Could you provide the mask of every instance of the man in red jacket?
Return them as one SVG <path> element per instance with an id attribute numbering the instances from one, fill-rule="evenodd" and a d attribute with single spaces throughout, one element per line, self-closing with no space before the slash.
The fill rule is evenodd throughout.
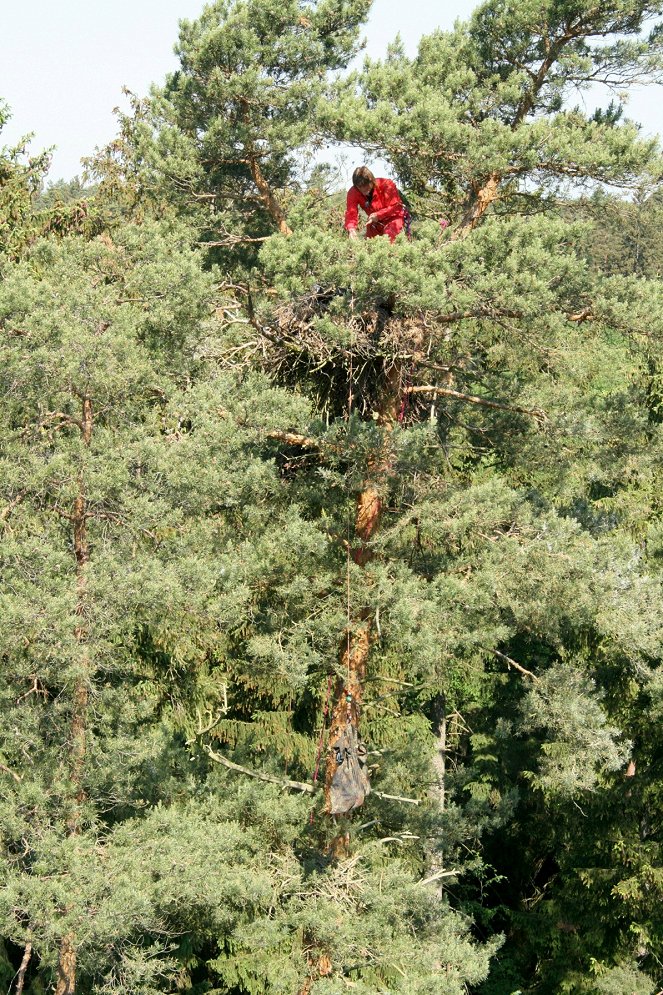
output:
<path id="1" fill-rule="evenodd" d="M 348 192 L 344 226 L 351 238 L 357 238 L 358 212 L 359 206 L 367 215 L 366 237 L 371 238 L 381 235 L 387 235 L 392 243 L 405 224 L 406 211 L 397 188 L 393 181 L 383 178 L 376 178 L 366 166 L 359 166 L 353 171 L 353 185 Z"/>

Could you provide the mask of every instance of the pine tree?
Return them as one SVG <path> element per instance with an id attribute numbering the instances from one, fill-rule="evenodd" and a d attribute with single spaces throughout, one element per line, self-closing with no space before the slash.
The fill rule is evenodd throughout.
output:
<path id="1" fill-rule="evenodd" d="M 348 691 L 356 708 L 353 721 L 375 732 L 358 713 L 390 637 L 391 614 L 381 599 L 387 590 L 396 630 L 406 617 L 398 581 L 406 564 L 420 583 L 412 603 L 436 605 L 426 617 L 424 641 L 395 651 L 403 669 L 389 675 L 415 683 L 426 659 L 430 725 L 440 731 L 437 780 L 445 778 L 449 755 L 467 756 L 451 785 L 474 813 L 477 836 L 492 834 L 497 850 L 519 794 L 521 813 L 539 807 L 540 818 L 597 790 L 605 812 L 627 762 L 632 721 L 609 700 L 624 666 L 643 694 L 652 694 L 649 663 L 660 654 L 661 612 L 655 570 L 642 561 L 631 537 L 649 511 L 647 479 L 659 468 L 658 434 L 648 429 L 644 393 L 629 386 L 641 363 L 658 345 L 651 332 L 661 321 L 660 287 L 592 270 L 578 251 L 584 230 L 547 209 L 564 183 L 592 180 L 626 188 L 661 171 L 657 147 L 613 114 L 587 116 L 564 103 L 575 87 L 597 79 L 622 83 L 659 75 L 659 34 L 637 38 L 644 22 L 661 12 L 658 5 L 620 4 L 612 8 L 535 3 L 522 10 L 490 2 L 479 9 L 469 25 L 424 40 L 414 61 L 395 46 L 385 63 L 372 63 L 337 89 L 340 100 L 321 110 L 329 132 L 386 157 L 420 197 L 420 215 L 452 217 L 452 230 L 441 234 L 437 225 L 421 223 L 414 243 L 344 246 L 317 216 L 303 212 L 290 240 L 269 242 L 260 256 L 282 300 L 262 313 L 271 362 L 284 382 L 304 384 L 332 419 L 354 409 L 359 422 L 346 430 L 360 458 L 352 464 L 357 507 L 350 542 L 358 577 L 347 653 L 342 655 L 331 740 L 340 733 Z M 608 912 L 593 941 L 576 950 L 579 972 L 561 956 L 556 984 L 577 985 L 592 956 L 603 970 L 628 971 L 638 950 L 655 966 L 655 944 L 625 939 L 613 944 Z M 449 731 L 449 716 L 461 713 L 476 731 L 471 738 Z M 460 537 L 442 527 L 457 501 L 464 510 Z M 523 674 L 518 689 L 494 671 L 496 666 Z M 484 682 L 468 679 L 474 667 L 488 671 Z M 444 470 L 430 454 L 439 448 L 447 462 Z M 636 513 L 633 494 L 640 488 L 644 503 Z M 396 541 L 403 529 L 411 542 Z"/>
<path id="2" fill-rule="evenodd" d="M 3 892 L 0 908 L 4 936 L 25 949 L 26 969 L 31 955 L 58 992 L 74 992 L 80 975 L 84 989 L 94 982 L 104 991 L 155 990 L 178 966 L 166 956 L 199 915 L 228 916 L 227 931 L 244 918 L 241 908 L 271 891 L 260 847 L 250 833 L 196 799 L 182 717 L 223 699 L 224 648 L 233 627 L 241 624 L 242 600 L 226 595 L 225 622 L 220 620 L 218 557 L 233 559 L 230 546 L 249 542 L 243 525 L 253 521 L 266 544 L 284 530 L 275 507 L 257 524 L 257 509 L 279 486 L 272 465 L 255 454 L 257 428 L 240 429 L 231 410 L 260 409 L 260 385 L 250 392 L 210 373 L 194 350 L 211 347 L 209 317 L 214 299 L 213 278 L 202 272 L 186 229 L 129 226 L 89 243 L 75 238 L 38 240 L 22 262 L 6 268 L 0 294 L 3 335 L 2 519 L 3 711 L 1 824 Z M 263 391 L 262 412 L 286 405 Z M 250 590 L 266 582 L 258 563 Z M 212 656 L 221 662 L 213 675 L 207 671 Z M 244 851 L 247 871 L 236 866 Z"/>
<path id="3" fill-rule="evenodd" d="M 36 228 L 33 207 L 34 200 L 41 187 L 49 161 L 49 152 L 29 156 L 27 149 L 31 136 L 26 136 L 17 146 L 10 148 L 0 146 L 0 267 L 6 257 L 14 258 L 34 233 Z M 0 133 L 10 115 L 8 106 L 0 98 Z"/>
<path id="4" fill-rule="evenodd" d="M 259 2 L 212 6 L 180 34 L 181 69 L 130 118 L 104 167 L 101 202 L 114 226 L 100 239 L 50 237 L 7 268 L 0 299 L 3 329 L 4 613 L 2 709 L 12 732 L 2 743 L 3 928 L 23 984 L 33 965 L 61 991 L 212 990 L 227 993 L 428 993 L 651 990 L 660 979 L 658 717 L 663 614 L 660 593 L 660 424 L 653 415 L 663 302 L 657 282 L 603 269 L 588 247 L 589 225 L 554 197 L 588 180 L 627 189 L 661 175 L 659 151 L 614 109 L 590 116 L 573 107 L 574 88 L 596 78 L 623 84 L 659 75 L 660 37 L 639 35 L 661 6 L 626 0 L 599 9 L 583 2 L 485 3 L 468 24 L 423 40 L 414 61 L 398 47 L 336 87 L 337 102 L 321 100 L 325 73 L 348 62 L 364 11 L 334 3 L 280 8 Z M 292 151 L 323 130 L 387 158 L 420 207 L 415 240 L 346 242 L 335 202 L 297 191 Z M 358 735 L 366 744 L 372 791 L 355 794 L 356 811 L 337 805 L 335 781 L 347 758 L 359 763 Z M 190 242 L 223 242 L 225 271 L 204 271 Z"/>
<path id="5" fill-rule="evenodd" d="M 300 173 L 302 157 L 315 140 L 315 110 L 324 93 L 327 76 L 347 65 L 359 47 L 358 31 L 369 10 L 357 0 L 278 0 L 218 0 L 207 5 L 198 20 L 182 22 L 176 51 L 181 66 L 145 101 L 133 97 L 133 114 L 123 117 L 120 139 L 107 148 L 95 164 L 107 188 L 133 191 L 136 200 L 178 208 L 196 219 L 208 246 L 237 252 L 243 248 L 253 260 L 252 250 L 275 230 L 288 234 L 287 210 Z"/>

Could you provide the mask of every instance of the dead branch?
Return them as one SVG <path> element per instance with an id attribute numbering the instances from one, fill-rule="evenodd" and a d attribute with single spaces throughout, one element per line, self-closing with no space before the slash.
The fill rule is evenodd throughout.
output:
<path id="1" fill-rule="evenodd" d="M 202 722 L 202 716 L 199 709 L 196 710 L 198 727 L 194 736 L 186 741 L 185 745 L 190 746 L 194 743 L 196 739 L 208 733 L 217 726 L 228 712 L 227 684 L 223 683 L 223 705 L 217 710 L 215 714 L 208 710 L 209 720 L 208 724 L 203 727 Z"/>
<path id="2" fill-rule="evenodd" d="M 8 519 L 15 507 L 16 507 L 21 503 L 27 492 L 25 491 L 20 491 L 9 503 L 7 506 L 0 511 L 0 522 L 4 522 Z"/>
<path id="3" fill-rule="evenodd" d="M 570 315 L 566 316 L 568 321 L 577 323 L 587 321 L 592 321 L 595 317 L 592 313 L 591 308 L 588 307 L 575 314 Z"/>
<path id="4" fill-rule="evenodd" d="M 291 432 L 274 430 L 267 433 L 268 438 L 277 440 L 285 443 L 289 445 L 297 446 L 305 448 L 319 449 L 322 445 L 321 441 L 316 439 Z"/>
<path id="5" fill-rule="evenodd" d="M 284 788 L 300 791 L 312 794 L 314 790 L 313 786 L 302 782 L 279 778 L 262 772 L 255 771 L 230 761 L 221 755 L 215 752 L 208 744 L 204 744 L 204 748 L 211 759 L 233 771 L 270 783 L 276 784 Z"/>
<path id="6" fill-rule="evenodd" d="M 22 777 L 13 771 L 3 763 L 0 763 L 0 771 L 1 771 L 9 775 L 18 783 L 22 783 Z"/>
<path id="7" fill-rule="evenodd" d="M 421 804 L 421 799 L 417 799 L 401 796 L 397 796 L 373 790 L 372 794 L 381 799 L 386 800 L 391 800 L 413 805 L 417 806 Z"/>
<path id="8" fill-rule="evenodd" d="M 252 237 L 228 234 L 226 240 L 210 241 L 200 241 L 197 244 L 204 248 L 224 247 L 228 247 L 240 244 L 261 243 L 266 241 L 272 236 Z"/>
<path id="9" fill-rule="evenodd" d="M 40 695 L 45 698 L 49 698 L 48 692 L 45 688 L 41 687 L 38 676 L 34 675 L 31 675 L 33 680 L 33 685 L 28 691 L 18 697 L 15 703 L 17 704 L 32 694 Z"/>
<path id="10" fill-rule="evenodd" d="M 16 976 L 16 984 L 15 995 L 22 995 L 26 972 L 31 958 L 32 950 L 32 942 L 27 942 L 25 946 L 21 963 Z"/>
<path id="11" fill-rule="evenodd" d="M 423 886 L 446 877 L 457 876 L 462 872 L 455 868 L 454 870 L 440 871 L 425 879 L 419 881 L 418 884 Z"/>
<path id="12" fill-rule="evenodd" d="M 278 785 L 285 789 L 289 789 L 313 794 L 315 789 L 312 785 L 302 782 L 277 777 L 261 772 L 255 771 L 226 759 L 221 755 L 215 752 L 209 744 L 204 744 L 204 748 L 211 759 L 233 771 L 260 780 Z M 381 799 L 397 801 L 417 806 L 421 803 L 421 799 L 416 799 L 388 794 L 373 790 L 372 794 Z"/>
<path id="13" fill-rule="evenodd" d="M 426 393 L 451 397 L 465 402 L 495 409 L 526 414 L 540 422 L 547 422 L 547 417 L 545 413 L 537 409 L 529 409 L 516 405 L 510 405 L 453 390 L 454 389 L 431 385 L 424 386 L 413 386 L 406 388 L 405 392 L 409 394 Z"/>
<path id="14" fill-rule="evenodd" d="M 510 668 L 512 666 L 518 671 L 524 675 L 530 677 L 533 681 L 538 682 L 539 678 L 533 673 L 525 668 L 507 655 L 495 649 L 488 651 L 507 662 Z"/>

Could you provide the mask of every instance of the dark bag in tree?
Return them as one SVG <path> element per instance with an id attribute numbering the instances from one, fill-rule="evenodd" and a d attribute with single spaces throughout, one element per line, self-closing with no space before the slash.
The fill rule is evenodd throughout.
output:
<path id="1" fill-rule="evenodd" d="M 330 814 L 337 815 L 349 812 L 363 804 L 371 789 L 366 767 L 366 748 L 360 739 L 356 729 L 348 719 L 346 727 L 334 746 L 336 768 L 331 781 L 329 798 Z"/>

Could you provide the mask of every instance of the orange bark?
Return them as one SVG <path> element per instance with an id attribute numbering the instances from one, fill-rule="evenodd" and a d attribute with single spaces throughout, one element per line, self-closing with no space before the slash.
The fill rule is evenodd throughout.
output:
<path id="1" fill-rule="evenodd" d="M 288 236 L 292 234 L 292 231 L 287 224 L 284 213 L 268 182 L 265 178 L 257 158 L 252 156 L 249 160 L 249 165 L 252 177 L 255 183 L 261 198 L 273 219 L 276 223 L 281 233 Z"/>
<path id="2" fill-rule="evenodd" d="M 85 800 L 84 771 L 86 753 L 89 694 L 88 688 L 90 661 L 87 647 L 86 606 L 86 567 L 90 558 L 90 550 L 87 528 L 88 514 L 84 483 L 80 478 L 78 493 L 74 500 L 71 517 L 73 532 L 73 545 L 76 564 L 76 609 L 77 623 L 74 633 L 81 650 L 81 671 L 74 691 L 70 735 L 71 764 L 70 779 L 73 791 L 72 805 L 67 820 L 67 828 L 70 836 L 77 836 L 81 831 L 82 807 Z M 76 967 L 77 957 L 75 936 L 70 932 L 61 940 L 57 968 L 57 981 L 55 995 L 74 995 L 76 982 Z M 85 396 L 82 400 L 81 436 L 85 445 L 89 447 L 93 429 L 93 411 L 91 399 Z"/>
<path id="3" fill-rule="evenodd" d="M 55 991 L 55 995 L 74 995 L 75 990 L 77 957 L 73 935 L 68 935 L 63 938 L 60 947 L 58 964 L 57 969 L 57 982 Z"/>
<path id="4" fill-rule="evenodd" d="M 330 787 L 336 769 L 335 748 L 349 721 L 355 729 L 359 728 L 362 697 L 372 634 L 372 624 L 368 613 L 362 613 L 355 628 L 350 617 L 339 656 L 341 676 L 337 682 L 331 719 L 325 781 L 326 810 L 330 811 Z M 385 447 L 371 467 L 371 479 L 367 479 L 357 498 L 355 516 L 354 531 L 359 543 L 350 550 L 351 557 L 358 566 L 365 567 L 374 555 L 370 543 L 379 528 L 382 509 L 382 499 L 377 481 L 389 471 L 390 459 Z M 377 423 L 389 432 L 397 422 L 402 392 L 402 372 L 399 366 L 395 365 L 385 372 L 385 388 L 377 414 Z"/>
<path id="5" fill-rule="evenodd" d="M 499 173 L 492 173 L 485 182 L 474 190 L 465 211 L 461 224 L 451 237 L 453 240 L 463 237 L 476 227 L 490 205 L 498 199 L 499 191 L 499 184 L 502 178 Z"/>

